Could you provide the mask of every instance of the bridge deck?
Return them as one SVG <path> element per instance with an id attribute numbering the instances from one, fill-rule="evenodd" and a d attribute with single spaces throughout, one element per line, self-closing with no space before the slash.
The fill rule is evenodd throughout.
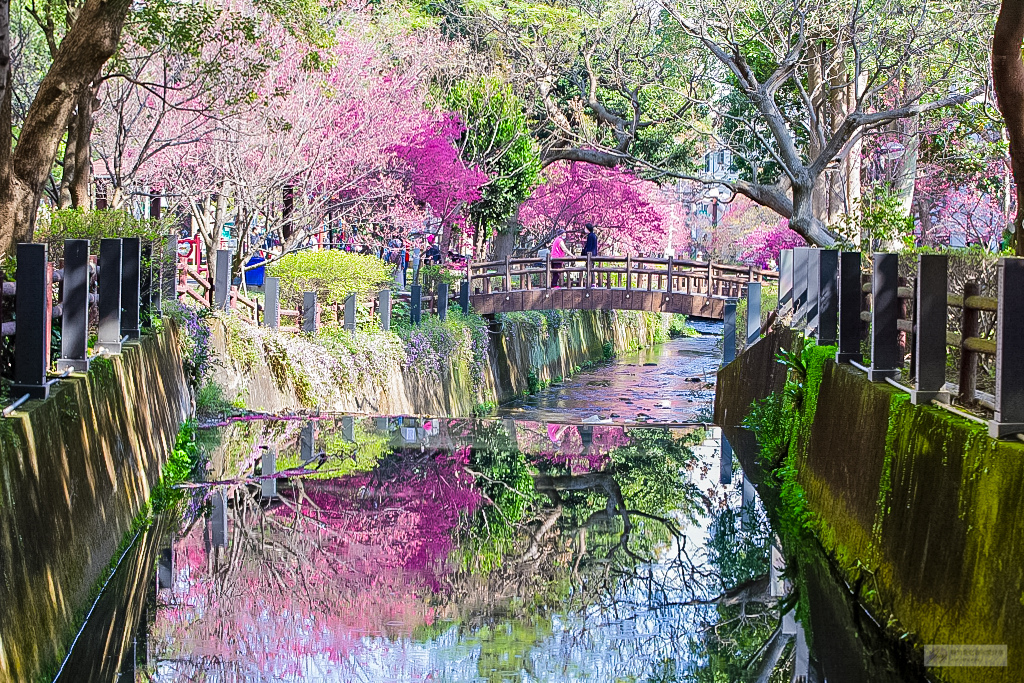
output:
<path id="1" fill-rule="evenodd" d="M 470 266 L 470 303 L 476 312 L 483 314 L 530 310 L 574 309 L 593 310 L 639 310 L 669 313 L 680 313 L 696 317 L 723 319 L 726 299 L 743 297 L 749 283 L 776 279 L 778 273 L 753 268 L 684 260 L 635 258 L 628 257 L 571 257 L 563 259 L 507 259 L 495 262 L 475 263 Z"/>

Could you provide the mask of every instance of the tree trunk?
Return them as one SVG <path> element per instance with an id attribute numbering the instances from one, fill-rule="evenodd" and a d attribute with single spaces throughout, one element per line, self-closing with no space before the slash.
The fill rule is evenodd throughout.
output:
<path id="1" fill-rule="evenodd" d="M 71 185 L 75 170 L 75 147 L 77 143 L 77 115 L 73 115 L 67 128 L 67 138 L 62 167 L 62 174 L 59 191 L 58 208 L 65 209 L 72 206 Z"/>
<path id="2" fill-rule="evenodd" d="M 15 149 L 10 151 L 13 140 L 9 96 L 5 97 L 0 115 L 0 241 L 0 253 L 10 253 L 13 243 L 31 241 L 39 202 L 65 130 L 82 89 L 90 84 L 116 49 L 127 14 L 131 6 L 130 0 L 86 0 L 73 24 L 62 41 L 59 49 L 30 106 Z"/>
<path id="3" fill-rule="evenodd" d="M 90 185 L 92 176 L 91 135 L 94 124 L 94 111 L 100 106 L 97 98 L 99 86 L 99 73 L 90 85 L 84 87 L 78 99 L 77 114 L 75 118 L 77 124 L 76 131 L 76 140 L 74 158 L 74 170 L 71 186 L 71 205 L 75 208 L 79 208 L 87 210 L 91 208 L 90 193 Z"/>
<path id="4" fill-rule="evenodd" d="M 994 86 L 998 106 L 1004 117 L 1008 136 L 1011 165 L 1017 188 L 1017 206 L 1013 225 L 1015 252 L 1018 256 L 1024 256 L 1024 64 L 1021 53 L 1024 36 L 1024 3 L 1019 0 L 1003 0 L 994 31 L 992 65 Z"/>
<path id="5" fill-rule="evenodd" d="M 934 238 L 932 234 L 933 228 L 930 213 L 930 205 L 926 199 L 918 195 L 915 201 L 917 208 L 918 217 L 921 227 L 921 246 L 932 246 L 934 242 Z"/>

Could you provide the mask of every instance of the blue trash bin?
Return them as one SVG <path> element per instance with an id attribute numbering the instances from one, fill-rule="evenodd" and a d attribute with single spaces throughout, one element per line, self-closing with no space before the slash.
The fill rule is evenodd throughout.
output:
<path id="1" fill-rule="evenodd" d="M 256 265 L 259 267 L 248 269 L 245 272 L 246 287 L 263 287 L 265 278 L 265 266 L 259 264 L 265 263 L 267 259 L 261 256 L 257 255 L 249 259 L 246 264 L 247 268 Z"/>

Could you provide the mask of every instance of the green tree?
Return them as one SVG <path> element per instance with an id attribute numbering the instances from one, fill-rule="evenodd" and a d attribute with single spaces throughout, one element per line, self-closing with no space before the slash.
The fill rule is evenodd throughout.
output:
<path id="1" fill-rule="evenodd" d="M 459 142 L 464 162 L 480 166 L 490 179 L 482 189 L 482 197 L 470 207 L 468 214 L 475 231 L 475 248 L 479 253 L 486 239 L 496 234 L 510 232 L 510 221 L 520 204 L 528 198 L 537 183 L 541 166 L 538 146 L 531 136 L 523 104 L 513 93 L 509 85 L 496 78 L 490 77 L 458 82 L 446 96 L 445 107 L 459 114 L 466 128 Z M 441 249 L 446 251 L 449 232 L 446 228 Z"/>

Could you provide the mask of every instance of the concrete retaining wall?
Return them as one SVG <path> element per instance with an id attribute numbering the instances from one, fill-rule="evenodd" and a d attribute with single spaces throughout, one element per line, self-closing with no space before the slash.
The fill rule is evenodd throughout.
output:
<path id="1" fill-rule="evenodd" d="M 76 375 L 58 384 L 49 400 L 32 402 L 0 423 L 0 570 L 0 681 L 33 681 L 51 673 L 66 652 L 96 582 L 104 576 L 112 556 L 145 503 L 174 444 L 179 428 L 190 412 L 190 400 L 174 330 L 170 329 L 127 345 L 120 356 L 96 361 L 89 375 Z"/>
<path id="2" fill-rule="evenodd" d="M 933 669 L 940 681 L 1018 681 L 1024 668 L 1024 443 L 989 440 L 983 425 L 957 417 L 935 406 L 910 406 L 907 394 L 886 384 L 870 383 L 862 372 L 827 361 L 824 366 L 815 414 L 798 461 L 798 477 L 815 518 L 815 533 L 850 581 L 861 578 L 862 592 L 877 591 L 869 603 L 883 623 L 892 615 L 901 630 L 908 632 L 917 644 L 1007 645 L 1008 667 Z M 748 410 L 750 401 L 781 389 L 785 378 L 778 375 L 770 351 L 794 342 L 793 332 L 777 329 L 719 373 L 715 416 L 735 425 Z"/>
<path id="3" fill-rule="evenodd" d="M 399 360 L 385 369 L 376 379 L 349 386 L 334 384 L 312 397 L 297 387 L 294 377 L 274 369 L 267 354 L 261 354 L 246 365 L 233 358 L 229 350 L 231 329 L 223 319 L 212 318 L 212 348 L 216 359 L 214 377 L 227 397 L 240 400 L 248 409 L 271 412 L 285 412 L 316 407 L 328 411 L 391 415 L 402 414 L 440 415 L 455 417 L 470 415 L 477 404 L 506 402 L 526 393 L 531 372 L 540 381 L 569 376 L 587 361 L 602 360 L 608 342 L 618 354 L 650 345 L 662 334 L 663 321 L 659 314 L 621 313 L 610 311 L 576 311 L 564 317 L 556 332 L 523 320 L 504 324 L 492 323 L 489 332 L 488 362 L 480 382 L 474 386 L 473 371 L 465 361 L 449 358 L 438 376 L 425 375 L 406 368 Z"/>

